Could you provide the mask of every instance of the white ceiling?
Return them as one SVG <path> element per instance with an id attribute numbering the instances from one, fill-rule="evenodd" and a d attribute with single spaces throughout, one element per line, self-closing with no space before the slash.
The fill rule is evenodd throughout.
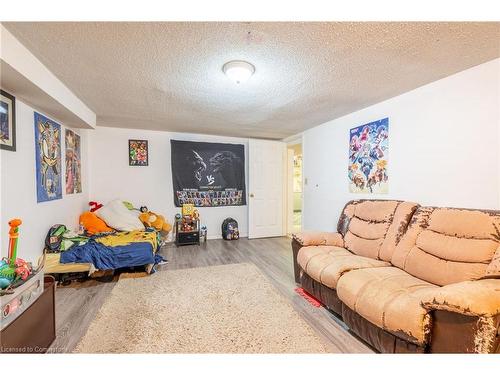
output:
<path id="1" fill-rule="evenodd" d="M 279 139 L 368 106 L 465 69 L 500 56 L 500 23 L 243 23 L 108 23 L 51 23 L 2 23 L 16 37 L 97 114 L 97 125 Z M 221 73 L 223 64 L 232 59 L 244 59 L 255 65 L 256 73 L 248 82 L 237 86 Z"/>

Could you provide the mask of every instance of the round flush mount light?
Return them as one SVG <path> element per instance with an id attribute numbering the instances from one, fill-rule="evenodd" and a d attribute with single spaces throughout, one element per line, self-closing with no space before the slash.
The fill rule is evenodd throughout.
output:
<path id="1" fill-rule="evenodd" d="M 251 63 L 244 61 L 239 60 L 236 60 L 225 63 L 222 69 L 226 76 L 234 82 L 238 84 L 246 81 L 253 75 L 255 71 L 255 67 Z"/>

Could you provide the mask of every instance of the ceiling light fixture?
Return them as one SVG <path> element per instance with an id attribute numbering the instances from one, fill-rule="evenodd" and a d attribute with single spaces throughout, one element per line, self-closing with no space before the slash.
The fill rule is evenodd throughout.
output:
<path id="1" fill-rule="evenodd" d="M 245 61 L 236 60 L 225 63 L 222 69 L 225 74 L 229 78 L 234 82 L 238 84 L 246 81 L 253 75 L 255 71 L 255 67 L 253 65 Z"/>

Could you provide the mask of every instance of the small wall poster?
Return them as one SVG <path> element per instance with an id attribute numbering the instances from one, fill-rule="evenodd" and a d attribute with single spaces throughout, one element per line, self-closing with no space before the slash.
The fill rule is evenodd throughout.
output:
<path id="1" fill-rule="evenodd" d="M 387 171 L 389 147 L 389 119 L 385 118 L 380 120 L 368 123 L 357 127 L 350 130 L 349 147 L 349 162 L 348 169 L 349 191 L 353 193 L 363 193 L 388 194 L 388 175 Z"/>
<path id="2" fill-rule="evenodd" d="M 148 140 L 129 140 L 129 166 L 148 166 Z"/>
<path id="3" fill-rule="evenodd" d="M 65 178 L 66 186 L 66 194 L 82 193 L 81 168 L 81 147 L 80 136 L 71 130 L 66 128 L 65 133 L 65 146 L 66 168 L 66 174 Z"/>
<path id="4" fill-rule="evenodd" d="M 62 198 L 61 160 L 61 126 L 57 123 L 36 112 L 34 114 L 35 141 L 36 171 L 37 202 L 43 202 Z"/>
<path id="5" fill-rule="evenodd" d="M 16 151 L 16 127 L 15 110 L 15 97 L 4 91 L 0 89 L 0 148 L 12 151 Z"/>

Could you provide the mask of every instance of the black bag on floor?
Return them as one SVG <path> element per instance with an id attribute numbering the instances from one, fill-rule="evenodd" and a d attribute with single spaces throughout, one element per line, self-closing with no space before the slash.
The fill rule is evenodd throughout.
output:
<path id="1" fill-rule="evenodd" d="M 238 225 L 237 221 L 232 218 L 227 218 L 223 221 L 222 226 L 222 235 L 223 239 L 228 240 L 237 240 L 239 237 L 239 232 Z"/>

